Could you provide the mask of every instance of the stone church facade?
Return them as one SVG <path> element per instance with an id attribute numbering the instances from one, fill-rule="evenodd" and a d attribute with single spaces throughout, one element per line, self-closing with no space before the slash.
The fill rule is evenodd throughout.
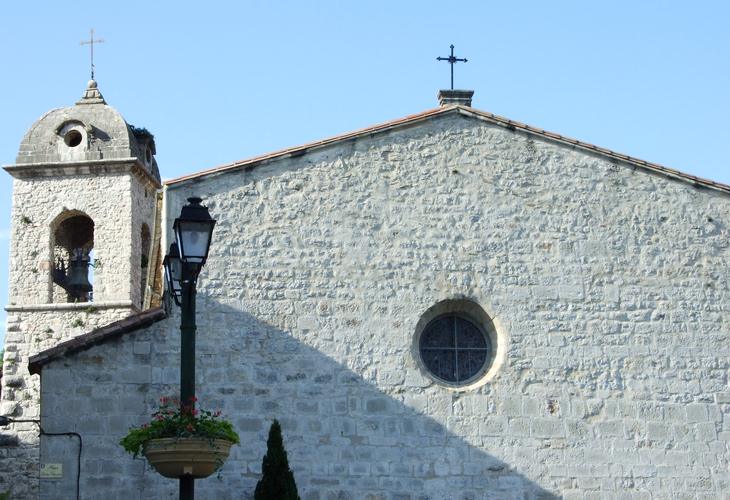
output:
<path id="1" fill-rule="evenodd" d="M 147 421 L 160 396 L 178 394 L 180 312 L 161 295 L 160 261 L 174 220 L 188 197 L 200 196 L 217 221 L 210 256 L 198 283 L 197 393 L 203 407 L 222 409 L 242 437 L 218 476 L 195 482 L 198 498 L 250 498 L 259 476 L 269 423 L 279 418 L 300 494 L 303 500 L 353 499 L 722 498 L 730 489 L 729 288 L 730 188 L 473 109 L 468 94 L 443 92 L 440 108 L 349 134 L 160 183 L 151 135 L 119 123 L 93 84 L 79 104 L 42 118 L 25 138 L 16 165 L 5 168 L 15 177 L 9 313 L 1 412 L 16 419 L 39 419 L 44 435 L 32 421 L 1 429 L 0 484 L 22 498 L 74 498 L 77 484 L 82 498 L 177 498 L 177 482 L 157 475 L 144 460 L 128 457 L 117 443 L 128 428 Z M 57 255 L 68 256 L 74 241 L 102 264 L 94 268 L 93 301 L 74 301 L 53 281 Z M 40 477 L 39 466 L 61 463 L 61 477 Z M 81 135 L 83 154 L 68 150 L 75 129 Z M 78 438 L 61 433 L 78 433 L 84 443 L 78 468 Z"/>

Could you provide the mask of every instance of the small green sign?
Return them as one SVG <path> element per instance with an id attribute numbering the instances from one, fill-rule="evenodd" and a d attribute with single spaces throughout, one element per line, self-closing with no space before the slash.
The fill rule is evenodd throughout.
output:
<path id="1" fill-rule="evenodd" d="M 40 479 L 59 479 L 63 477 L 63 467 L 61 463 L 47 463 L 41 465 L 40 474 Z"/>

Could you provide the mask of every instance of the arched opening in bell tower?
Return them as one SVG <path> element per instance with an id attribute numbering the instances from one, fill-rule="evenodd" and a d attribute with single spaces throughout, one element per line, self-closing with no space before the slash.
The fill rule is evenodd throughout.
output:
<path id="1" fill-rule="evenodd" d="M 144 308 L 144 303 L 147 285 L 151 239 L 151 235 L 149 227 L 147 224 L 143 223 L 141 227 L 141 251 L 140 274 L 140 306 Z"/>
<path id="2" fill-rule="evenodd" d="M 93 301 L 93 278 L 92 267 L 94 260 L 93 250 L 94 244 L 94 221 L 81 211 L 66 211 L 57 217 L 52 227 L 52 260 L 53 264 L 52 279 L 52 302 L 88 302 Z"/>

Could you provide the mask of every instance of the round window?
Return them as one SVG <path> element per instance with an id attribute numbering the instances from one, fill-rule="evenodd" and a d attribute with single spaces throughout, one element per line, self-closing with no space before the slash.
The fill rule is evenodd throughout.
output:
<path id="1" fill-rule="evenodd" d="M 419 340 L 419 351 L 422 362 L 431 375 L 441 381 L 451 384 L 463 385 L 471 382 L 485 373 L 489 366 L 489 362 L 492 358 L 492 349 L 489 337 L 482 329 L 469 319 L 457 314 L 450 313 L 439 316 L 428 323 L 421 333 Z"/>

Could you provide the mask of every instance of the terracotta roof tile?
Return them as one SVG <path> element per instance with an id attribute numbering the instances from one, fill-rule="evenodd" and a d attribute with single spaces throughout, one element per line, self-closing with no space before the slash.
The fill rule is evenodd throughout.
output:
<path id="1" fill-rule="evenodd" d="M 163 183 L 168 186 L 175 186 L 196 179 L 229 171 L 252 166 L 270 160 L 282 157 L 302 155 L 309 150 L 323 147 L 342 141 L 366 136 L 426 120 L 432 117 L 455 112 L 478 118 L 513 129 L 518 129 L 579 148 L 633 164 L 644 170 L 661 174 L 696 185 L 712 188 L 730 194 L 730 185 L 702 178 L 654 163 L 649 162 L 558 134 L 534 127 L 486 112 L 463 106 L 448 106 L 430 110 L 333 137 L 286 149 L 245 160 L 223 165 L 210 169 L 168 180 Z"/>
<path id="2" fill-rule="evenodd" d="M 29 360 L 28 367 L 31 374 L 40 374 L 44 365 L 53 360 L 74 353 L 85 350 L 109 340 L 145 327 L 162 320 L 168 316 L 162 308 L 154 308 L 132 315 L 120 320 L 78 336 L 32 356 Z"/>

